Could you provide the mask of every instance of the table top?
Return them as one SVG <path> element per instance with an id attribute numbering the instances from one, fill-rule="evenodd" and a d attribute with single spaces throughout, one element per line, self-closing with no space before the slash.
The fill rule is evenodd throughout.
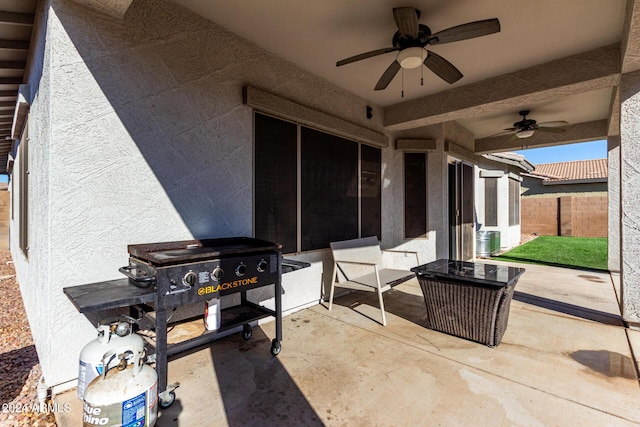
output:
<path id="1" fill-rule="evenodd" d="M 411 271 L 415 272 L 418 277 L 426 277 L 443 279 L 457 281 L 503 287 L 514 283 L 525 272 L 525 268 L 514 267 L 488 263 L 457 261 L 446 259 L 441 259 L 412 268 Z"/>

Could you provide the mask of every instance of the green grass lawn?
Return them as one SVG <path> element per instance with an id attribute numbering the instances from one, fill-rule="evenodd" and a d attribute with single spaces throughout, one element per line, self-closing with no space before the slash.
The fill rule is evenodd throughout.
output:
<path id="1" fill-rule="evenodd" d="M 507 261 L 561 266 L 604 270 L 608 270 L 608 243 L 606 238 L 565 237 L 555 236 L 540 236 L 535 239 L 492 259 Z"/>

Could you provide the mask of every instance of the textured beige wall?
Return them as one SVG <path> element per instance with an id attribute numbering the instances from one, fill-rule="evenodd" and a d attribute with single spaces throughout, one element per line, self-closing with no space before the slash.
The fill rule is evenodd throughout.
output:
<path id="1" fill-rule="evenodd" d="M 620 196 L 621 204 L 621 262 L 622 304 L 624 320 L 630 323 L 633 327 L 640 328 L 640 264 L 638 260 L 640 256 L 640 211 L 638 207 L 638 200 L 640 196 L 640 175 L 638 168 L 640 161 L 640 117 L 638 113 L 640 109 L 640 70 L 622 75 L 620 89 L 621 110 L 620 115 L 621 128 L 620 143 L 620 160 L 621 182 Z"/>
<path id="2" fill-rule="evenodd" d="M 79 4 L 89 7 L 118 19 L 122 19 L 133 1 L 134 0 L 72 0 Z"/>
<path id="3" fill-rule="evenodd" d="M 619 272 L 620 270 L 620 136 L 610 136 L 608 139 L 608 203 L 608 266 L 609 270 Z"/>
<path id="4" fill-rule="evenodd" d="M 559 197 L 567 195 L 576 195 L 576 196 L 589 194 L 606 195 L 608 190 L 608 183 L 569 184 L 551 185 L 543 185 L 542 180 L 523 176 L 522 191 L 522 195 L 526 197 Z"/>

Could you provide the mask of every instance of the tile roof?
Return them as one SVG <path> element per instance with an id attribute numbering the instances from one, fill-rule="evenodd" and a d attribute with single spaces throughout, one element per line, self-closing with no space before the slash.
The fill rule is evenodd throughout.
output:
<path id="1" fill-rule="evenodd" d="M 563 181 L 586 180 L 607 180 L 608 176 L 607 163 L 607 159 L 600 159 L 540 164 L 535 165 L 535 169 L 533 174 L 542 178 L 546 181 Z"/>

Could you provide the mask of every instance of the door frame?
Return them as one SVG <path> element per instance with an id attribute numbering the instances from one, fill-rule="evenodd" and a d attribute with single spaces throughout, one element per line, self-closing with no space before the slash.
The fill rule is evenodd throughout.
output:
<path id="1" fill-rule="evenodd" d="M 474 258 L 475 230 L 475 180 L 474 166 L 470 163 L 454 158 L 449 158 L 447 165 L 448 213 L 448 226 L 449 258 L 453 260 L 470 260 Z"/>

